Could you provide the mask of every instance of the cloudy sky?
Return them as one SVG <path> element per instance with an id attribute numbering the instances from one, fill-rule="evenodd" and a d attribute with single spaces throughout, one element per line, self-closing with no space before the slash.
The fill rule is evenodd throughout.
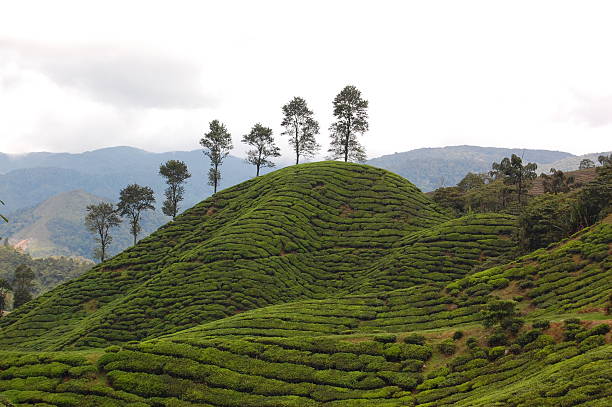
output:
<path id="1" fill-rule="evenodd" d="M 605 1 L 311 1 L 57 1 L 0 0 L 0 151 L 14 153 L 33 151 L 81 151 L 124 144 L 152 151 L 189 150 L 199 148 L 198 141 L 211 119 L 222 120 L 233 134 L 236 156 L 245 154 L 239 140 L 256 121 L 272 127 L 280 140 L 281 106 L 294 96 L 304 96 L 321 124 L 320 142 L 326 145 L 334 95 L 348 83 L 357 86 L 370 103 L 370 131 L 362 138 L 370 157 L 417 148 L 463 144 L 552 149 L 580 154 L 612 149 L 612 3 Z"/>

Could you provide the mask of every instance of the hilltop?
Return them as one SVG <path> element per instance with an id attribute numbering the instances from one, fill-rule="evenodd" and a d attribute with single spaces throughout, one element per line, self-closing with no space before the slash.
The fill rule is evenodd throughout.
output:
<path id="1" fill-rule="evenodd" d="M 333 162 L 324 162 L 288 167 L 224 190 L 198 204 L 124 252 L 30 302 L 0 321 L 0 397 L 21 405 L 98 406 L 296 406 L 607 406 L 612 399 L 610 309 L 612 222 L 610 217 L 565 239 L 526 255 L 517 252 L 516 217 L 507 214 L 485 213 L 452 218 L 410 182 L 398 175 L 371 166 Z M 514 308 L 509 317 L 490 327 L 487 323 L 499 301 Z"/>
<path id="2" fill-rule="evenodd" d="M 117 199 L 120 189 L 133 182 L 152 187 L 161 202 L 165 186 L 158 174 L 159 165 L 170 159 L 182 160 L 187 164 L 192 174 L 185 191 L 184 208 L 191 207 L 213 193 L 206 180 L 209 162 L 201 150 L 154 153 L 131 147 L 112 147 L 81 153 L 31 153 L 19 155 L 0 154 L 0 195 L 5 203 L 4 211 L 10 213 L 18 210 L 31 208 L 60 193 L 78 190 L 109 199 Z M 547 163 L 574 156 L 569 153 L 541 150 L 495 148 L 472 146 L 454 146 L 441 148 L 419 149 L 371 159 L 367 164 L 392 171 L 410 180 L 421 190 L 430 191 L 440 186 L 442 181 L 446 185 L 454 185 L 469 172 L 481 172 L 490 170 L 491 163 L 513 153 L 524 156 L 526 160 Z M 223 165 L 222 187 L 228 187 L 249 179 L 254 176 L 254 168 L 239 157 L 228 156 Z"/>

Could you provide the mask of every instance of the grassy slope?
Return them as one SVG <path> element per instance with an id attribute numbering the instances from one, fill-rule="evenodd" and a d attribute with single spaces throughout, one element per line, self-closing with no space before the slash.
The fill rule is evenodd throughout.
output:
<path id="1" fill-rule="evenodd" d="M 122 332 L 123 325 L 151 339 L 106 349 L 65 352 L 3 352 L 0 356 L 0 396 L 24 405 L 103 406 L 439 406 L 448 405 L 483 406 L 610 405 L 612 345 L 600 345 L 609 338 L 588 330 L 594 322 L 585 322 L 579 337 L 562 342 L 561 328 L 554 321 L 539 339 L 521 347 L 518 353 L 492 357 L 484 343 L 487 332 L 481 327 L 479 309 L 492 296 L 503 298 L 524 297 L 520 306 L 528 321 L 545 319 L 558 320 L 577 315 L 590 319 L 601 319 L 606 296 L 612 289 L 610 261 L 612 225 L 602 223 L 566 241 L 504 265 L 477 271 L 511 249 L 512 217 L 483 215 L 448 221 L 421 195 L 389 173 L 358 166 L 327 163 L 284 170 L 242 185 L 204 202 L 136 247 L 109 262 L 75 283 L 69 284 L 3 321 L 2 340 L 4 348 L 72 348 L 121 340 L 108 337 L 110 331 Z M 387 176 L 400 185 L 380 192 L 399 201 L 362 214 L 360 208 L 369 208 L 374 201 L 350 194 L 336 195 L 336 187 L 349 188 L 346 172 L 372 184 Z M 144 324 L 147 302 L 139 299 L 159 293 L 178 296 L 191 286 L 190 303 L 181 301 L 182 313 L 158 299 L 157 305 L 168 316 L 163 329 Z M 457 355 L 445 356 L 434 346 L 459 329 L 478 339 L 478 347 L 467 350 L 465 338 L 457 341 Z M 403 337 L 417 330 L 427 338 L 424 346 L 403 343 Z M 64 324 L 63 331 L 32 336 L 53 326 L 52 311 Z M 105 290 L 113 295 L 94 306 L 88 298 Z M 303 199 L 288 199 L 298 184 L 314 186 L 300 188 Z M 321 191 L 326 183 L 338 179 L 333 193 Z M 292 213 L 292 234 L 287 235 L 285 219 Z M 177 323 L 170 318 L 186 315 L 194 322 Z M 200 309 L 216 310 L 219 318 L 196 312 Z M 84 296 L 78 289 L 103 284 Z M 301 206 L 317 216 L 300 218 Z M 257 275 L 257 284 L 244 286 L 250 275 Z M 214 291 L 201 291 L 203 285 L 217 283 Z M 341 235 L 328 233 L 331 226 L 345 230 Z M 276 239 L 260 235 L 269 229 L 275 232 Z M 167 248 L 170 242 L 181 249 L 181 255 Z M 321 186 L 321 173 L 333 172 Z M 243 203 L 233 197 L 246 195 L 249 199 Z M 225 268 L 231 258 L 237 267 Z M 161 289 L 174 278 L 175 285 Z"/>

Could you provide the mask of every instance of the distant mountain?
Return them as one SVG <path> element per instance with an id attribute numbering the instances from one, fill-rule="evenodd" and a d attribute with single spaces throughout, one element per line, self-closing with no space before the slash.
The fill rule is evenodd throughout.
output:
<path id="1" fill-rule="evenodd" d="M 19 210 L 13 213 L 8 224 L 0 224 L 0 236 L 8 238 L 11 245 L 26 251 L 34 257 L 43 257 L 55 255 L 68 256 L 80 256 L 91 259 L 96 243 L 93 235 L 84 227 L 85 206 L 109 200 L 88 193 L 81 190 L 60 193 L 50 198 L 33 208 Z M 118 229 L 112 232 L 113 240 L 109 249 L 111 255 L 119 252 L 132 245 L 132 238 L 126 221 Z M 142 224 L 143 230 L 140 237 L 143 238 L 168 221 L 168 217 L 156 212 L 147 212 L 143 215 Z"/>
<path id="2" fill-rule="evenodd" d="M 454 186 L 469 172 L 486 172 L 490 170 L 492 162 L 498 162 L 505 157 L 515 154 L 522 156 L 524 161 L 531 162 L 551 162 L 575 156 L 566 152 L 542 150 L 496 148 L 463 145 L 438 148 L 424 148 L 383 156 L 369 160 L 367 164 L 392 171 L 408 179 L 425 192 L 431 191 L 442 186 Z"/>
<path id="3" fill-rule="evenodd" d="M 580 162 L 584 159 L 589 159 L 593 161 L 596 165 L 599 165 L 598 160 L 599 155 L 608 155 L 612 154 L 612 151 L 606 151 L 608 152 L 593 153 L 577 156 L 573 156 L 560 159 L 553 162 L 549 162 L 538 164 L 538 169 L 547 174 L 551 168 L 564 171 L 574 171 L 579 169 Z"/>
<path id="4" fill-rule="evenodd" d="M 3 209 L 6 213 L 25 208 L 30 208 L 59 193 L 80 189 L 86 192 L 116 201 L 120 190 L 128 184 L 135 183 L 149 186 L 155 190 L 159 204 L 163 199 L 163 192 L 166 186 L 158 172 L 160 164 L 171 159 L 182 160 L 187 164 L 192 175 L 185 189 L 184 210 L 212 194 L 212 188 L 207 185 L 207 175 L 209 167 L 209 161 L 200 150 L 162 153 L 153 153 L 130 147 L 113 147 L 78 154 L 60 153 L 31 153 L 20 155 L 0 154 L 0 183 L 0 196 L 6 205 Z M 222 172 L 221 189 L 254 177 L 255 169 L 240 158 L 228 156 L 223 164 Z"/>

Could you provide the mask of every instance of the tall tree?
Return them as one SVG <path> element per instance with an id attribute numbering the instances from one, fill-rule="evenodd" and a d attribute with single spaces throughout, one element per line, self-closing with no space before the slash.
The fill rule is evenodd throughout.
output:
<path id="1" fill-rule="evenodd" d="M 543 184 L 544 192 L 556 194 L 561 193 L 568 192 L 572 186 L 575 180 L 575 176 L 566 176 L 561 170 L 557 170 L 554 168 L 550 168 L 550 175 L 545 174 L 541 174 Z"/>
<path id="2" fill-rule="evenodd" d="M 118 226 L 122 221 L 118 214 L 116 209 L 113 204 L 105 202 L 100 202 L 102 203 L 89 205 L 86 208 L 85 225 L 88 230 L 97 235 L 95 240 L 101 245 L 96 251 L 97 258 L 98 256 L 101 262 L 105 262 L 107 246 L 112 242 L 112 237 L 110 234 L 110 230 Z"/>
<path id="3" fill-rule="evenodd" d="M 32 298 L 33 282 L 35 275 L 31 268 L 21 263 L 15 270 L 14 281 L 13 283 L 14 293 L 13 307 L 16 308 L 31 300 Z"/>
<path id="4" fill-rule="evenodd" d="M 204 149 L 204 154 L 210 158 L 211 164 L 208 177 L 209 179 L 209 185 L 214 186 L 214 193 L 216 193 L 219 182 L 221 179 L 221 173 L 219 168 L 225 158 L 233 148 L 231 135 L 223 124 L 216 120 L 209 123 L 209 132 L 204 134 L 204 136 L 200 141 L 200 143 Z"/>
<path id="5" fill-rule="evenodd" d="M 282 107 L 283 117 L 281 124 L 286 130 L 281 134 L 289 136 L 289 142 L 295 151 L 296 159 L 296 164 L 299 164 L 300 157 L 307 157 L 312 156 L 320 149 L 320 145 L 316 141 L 315 137 L 319 132 L 319 125 L 313 116 L 313 112 L 308 108 L 305 100 L 300 97 L 294 97 L 291 101 Z"/>
<path id="6" fill-rule="evenodd" d="M 120 191 L 120 198 L 118 208 L 120 215 L 129 217 L 131 233 L 132 233 L 135 245 L 137 241 L 137 235 L 141 230 L 140 221 L 142 212 L 148 210 L 154 210 L 155 197 L 152 189 L 146 186 L 141 186 L 137 184 L 131 184 Z"/>
<path id="7" fill-rule="evenodd" d="M 249 134 L 243 135 L 242 142 L 250 146 L 254 147 L 254 149 L 248 151 L 246 161 L 256 166 L 256 176 L 259 176 L 260 171 L 260 167 L 273 167 L 276 165 L 268 158 L 280 156 L 280 149 L 275 144 L 271 129 L 258 123 L 254 125 Z"/>
<path id="8" fill-rule="evenodd" d="M 162 211 L 166 216 L 171 216 L 174 220 L 179 211 L 179 204 L 184 198 L 184 184 L 191 176 L 186 165 L 183 161 L 175 160 L 170 160 L 159 167 L 159 174 L 166 179 L 165 180 L 168 187 L 165 191 L 166 200 L 163 202 Z"/>
<path id="9" fill-rule="evenodd" d="M 11 286 L 6 280 L 2 279 L 0 279 L 0 318 L 2 317 L 7 305 L 7 295 L 9 291 L 13 291 Z"/>
<path id="10" fill-rule="evenodd" d="M 595 167 L 595 163 L 590 159 L 587 158 L 583 159 L 582 159 L 579 165 L 579 169 L 581 170 Z"/>
<path id="11" fill-rule="evenodd" d="M 367 131 L 369 126 L 367 110 L 368 106 L 368 101 L 363 99 L 359 90 L 354 86 L 349 85 L 344 88 L 335 98 L 333 102 L 333 113 L 337 120 L 330 126 L 331 140 L 329 151 L 335 159 L 344 157 L 345 162 L 352 160 L 360 162 L 365 161 L 366 156 L 364 148 L 358 141 L 357 136 L 361 135 Z"/>
<path id="12" fill-rule="evenodd" d="M 529 163 L 525 165 L 522 164 L 522 158 L 514 154 L 510 158 L 506 157 L 499 163 L 493 163 L 490 174 L 496 178 L 496 179 L 501 177 L 506 185 L 515 185 L 517 194 L 519 206 L 522 202 L 522 198 L 527 191 L 531 181 L 537 177 L 535 170 L 537 169 L 537 164 L 533 163 Z"/>

